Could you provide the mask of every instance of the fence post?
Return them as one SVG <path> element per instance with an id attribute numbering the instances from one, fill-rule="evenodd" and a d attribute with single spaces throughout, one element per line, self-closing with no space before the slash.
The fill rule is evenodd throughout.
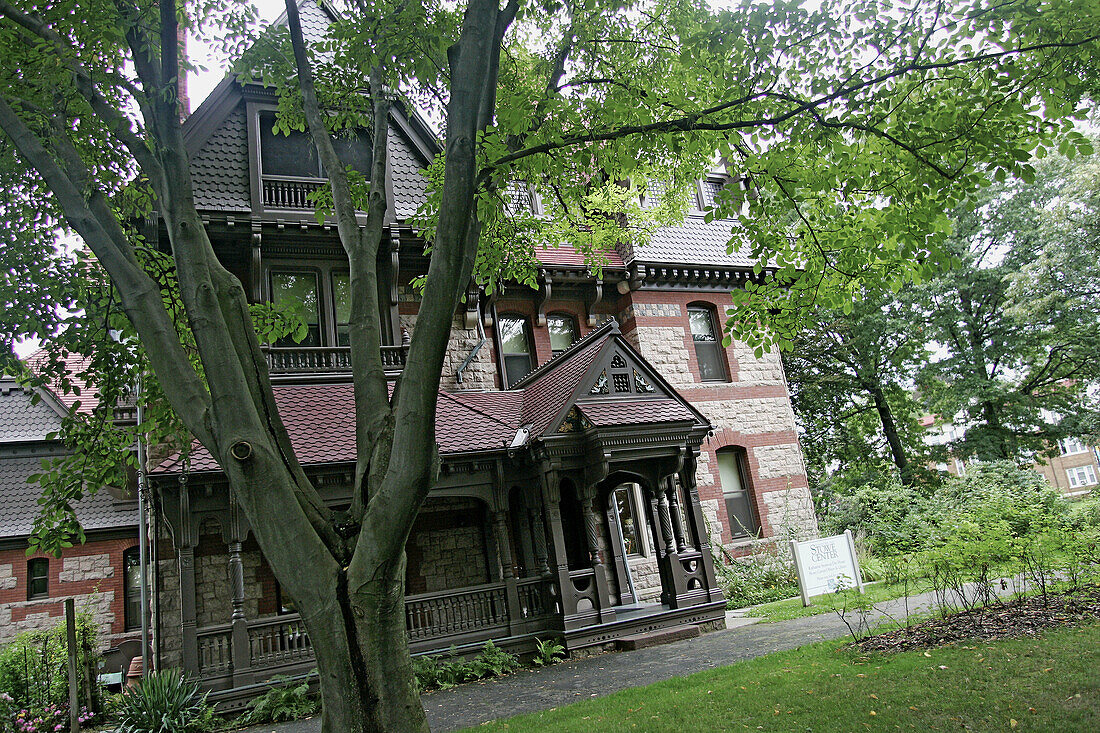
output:
<path id="1" fill-rule="evenodd" d="M 65 611 L 68 660 L 68 688 L 70 729 L 71 733 L 79 733 L 79 712 L 77 666 L 77 657 L 78 653 L 75 620 L 75 606 L 73 598 L 67 598 L 64 605 Z"/>

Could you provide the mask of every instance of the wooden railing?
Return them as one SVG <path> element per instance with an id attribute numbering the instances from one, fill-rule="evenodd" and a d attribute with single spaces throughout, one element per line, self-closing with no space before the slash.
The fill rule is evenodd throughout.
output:
<path id="1" fill-rule="evenodd" d="M 346 347 L 293 347 L 269 347 L 265 349 L 269 371 L 273 376 L 299 374 L 350 374 L 351 370 L 350 348 Z M 405 366 L 407 354 L 407 346 L 382 346 L 381 355 L 384 370 L 391 373 L 401 371 Z"/>
<path id="2" fill-rule="evenodd" d="M 441 639 L 441 646 L 464 642 L 462 635 L 470 635 L 469 641 L 477 642 L 543 628 L 544 620 L 560 613 L 560 604 L 550 581 L 544 578 L 514 580 L 518 604 L 509 608 L 510 583 L 501 582 L 479 585 L 448 591 L 407 596 L 405 601 L 407 634 L 410 642 L 426 642 L 429 650 L 434 639 Z M 294 665 L 313 660 L 313 647 L 305 626 L 297 613 L 221 625 L 203 627 L 197 630 L 198 657 L 198 675 L 209 683 L 237 685 L 246 684 L 260 672 Z"/>
<path id="3" fill-rule="evenodd" d="M 248 637 L 251 663 L 253 667 L 275 666 L 309 659 L 313 657 L 312 645 L 306 628 L 297 615 L 254 621 L 249 624 Z"/>
<path id="4" fill-rule="evenodd" d="M 501 583 L 493 583 L 451 591 L 410 596 L 406 598 L 406 627 L 410 641 L 415 641 L 507 626 L 508 618 L 505 585 Z"/>
<path id="5" fill-rule="evenodd" d="M 262 204 L 268 208 L 312 210 L 316 208 L 310 199 L 309 195 L 327 185 L 327 181 L 323 180 L 307 178 L 283 177 L 262 176 Z"/>
<path id="6" fill-rule="evenodd" d="M 208 678 L 231 674 L 232 670 L 231 624 L 200 628 L 197 633 L 198 649 L 199 675 L 203 678 Z"/>

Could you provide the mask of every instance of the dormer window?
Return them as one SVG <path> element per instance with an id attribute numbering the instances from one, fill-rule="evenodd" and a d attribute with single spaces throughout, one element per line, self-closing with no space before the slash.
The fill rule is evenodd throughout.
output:
<path id="1" fill-rule="evenodd" d="M 715 208 L 717 200 L 721 191 L 726 183 L 724 179 L 715 177 L 709 177 L 700 181 L 698 192 L 698 210 L 705 211 Z"/>
<path id="2" fill-rule="evenodd" d="M 506 381 L 506 386 L 509 387 L 532 370 L 532 361 L 530 343 L 526 318 L 516 315 L 502 315 L 499 320 L 499 334 Z"/>
<path id="3" fill-rule="evenodd" d="M 259 114 L 259 153 L 264 207 L 294 209 L 312 209 L 313 205 L 308 195 L 321 187 L 327 176 L 316 146 L 307 131 L 274 132 L 275 113 L 266 111 Z M 369 177 L 372 159 L 371 135 L 365 130 L 358 130 L 354 133 L 342 132 L 334 136 L 334 147 L 341 160 L 355 170 Z"/>

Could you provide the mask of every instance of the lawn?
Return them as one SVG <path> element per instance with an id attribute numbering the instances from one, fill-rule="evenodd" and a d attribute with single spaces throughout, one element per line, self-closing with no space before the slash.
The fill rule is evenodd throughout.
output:
<path id="1" fill-rule="evenodd" d="M 729 666 L 560 708 L 479 726 L 476 731 L 601 731 L 675 732 L 760 730 L 773 731 L 941 730 L 1100 731 L 1100 624 L 1053 628 L 1038 638 L 964 642 L 938 649 L 890 654 L 861 654 L 839 642 L 823 642 Z"/>
<path id="2" fill-rule="evenodd" d="M 764 619 L 764 622 L 773 622 L 833 612 L 829 595 L 822 595 L 811 599 L 811 606 L 803 606 L 801 597 L 791 598 L 751 607 L 747 615 Z M 872 603 L 878 603 L 903 597 L 907 592 L 912 597 L 927 591 L 927 588 L 911 582 L 907 587 L 903 584 L 889 584 L 882 582 L 872 584 L 865 584 L 865 596 Z"/>

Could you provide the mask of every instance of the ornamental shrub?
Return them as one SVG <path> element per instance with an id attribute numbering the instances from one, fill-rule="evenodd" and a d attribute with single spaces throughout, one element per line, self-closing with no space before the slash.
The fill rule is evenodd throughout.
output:
<path id="1" fill-rule="evenodd" d="M 215 728 L 214 710 L 206 702 L 206 695 L 199 692 L 198 682 L 186 679 L 181 671 L 171 669 L 153 672 L 147 675 L 139 686 L 126 688 L 116 699 L 115 714 L 118 724 L 117 733 L 205 733 Z"/>
<path id="2" fill-rule="evenodd" d="M 249 711 L 237 721 L 243 725 L 261 724 L 295 720 L 315 714 L 320 711 L 321 705 L 318 696 L 310 693 L 310 684 L 318 673 L 314 669 L 304 679 L 294 680 L 285 676 L 278 676 L 271 678 L 275 685 L 262 695 L 249 703 Z"/>
<path id="3" fill-rule="evenodd" d="M 67 722 L 68 698 L 66 632 L 64 620 L 50 629 L 23 632 L 0 650 L 0 714 L 8 707 L 17 714 L 22 712 L 23 723 L 10 728 L 28 733 L 38 727 L 25 728 L 35 720 L 40 720 L 35 726 L 43 726 L 60 711 Z M 89 613 L 78 613 L 76 620 L 78 651 L 77 660 L 81 685 L 79 700 L 89 700 L 89 692 L 85 687 L 84 667 L 95 665 L 99 656 L 94 652 L 97 629 Z M 0 717 L 4 724 L 13 725 L 11 717 Z M 0 731 L 8 729 L 0 725 Z M 53 730 L 52 723 L 47 729 Z"/>

